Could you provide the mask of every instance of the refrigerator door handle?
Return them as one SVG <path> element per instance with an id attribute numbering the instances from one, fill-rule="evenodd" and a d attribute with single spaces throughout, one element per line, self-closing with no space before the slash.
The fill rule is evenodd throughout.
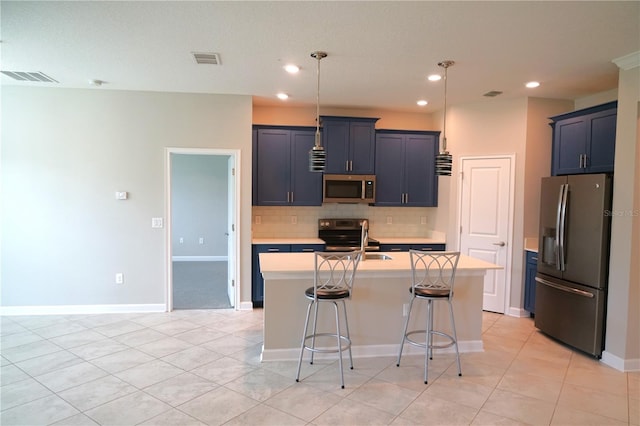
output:
<path id="1" fill-rule="evenodd" d="M 559 187 L 559 194 L 557 208 L 556 212 L 555 243 L 554 242 L 555 248 L 555 266 L 557 270 L 561 270 L 560 267 L 560 251 L 561 247 L 560 242 L 561 218 L 562 204 L 564 188 L 564 184 Z"/>
<path id="2" fill-rule="evenodd" d="M 565 286 L 548 281 L 539 277 L 535 277 L 535 281 L 541 284 L 563 291 L 569 293 L 584 297 L 593 298 L 594 296 L 592 293 L 585 291 Z"/>
<path id="3" fill-rule="evenodd" d="M 560 214 L 560 226 L 558 230 L 559 242 L 559 248 L 558 252 L 559 260 L 559 265 L 558 270 L 564 271 L 566 267 L 565 262 L 565 251 L 566 217 L 568 197 L 569 188 L 569 184 L 563 184 L 561 190 L 562 196 Z"/>

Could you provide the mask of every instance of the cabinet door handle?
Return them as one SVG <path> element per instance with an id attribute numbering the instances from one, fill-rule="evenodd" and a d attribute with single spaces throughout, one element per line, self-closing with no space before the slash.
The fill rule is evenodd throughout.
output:
<path id="1" fill-rule="evenodd" d="M 277 248 L 270 248 L 269 247 L 268 252 L 278 252 L 281 250 Z"/>
<path id="2" fill-rule="evenodd" d="M 584 157 L 583 164 L 583 168 L 585 168 L 585 170 L 588 166 L 588 158 L 587 154 L 583 154 L 583 159 Z"/>
<path id="3" fill-rule="evenodd" d="M 408 204 L 409 200 L 408 202 L 409 198 L 408 199 L 409 194 L 407 193 L 405 193 L 405 204 Z"/>
<path id="4" fill-rule="evenodd" d="M 347 161 L 349 160 L 345 161 L 345 171 L 349 171 L 349 161 Z"/>
<path id="5" fill-rule="evenodd" d="M 294 193 L 292 192 L 290 192 L 291 196 L 290 199 L 290 203 L 293 203 L 294 201 Z"/>

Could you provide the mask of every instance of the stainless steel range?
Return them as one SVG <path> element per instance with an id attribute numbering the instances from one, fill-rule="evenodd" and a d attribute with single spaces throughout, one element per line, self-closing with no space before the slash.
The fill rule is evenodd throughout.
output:
<path id="1" fill-rule="evenodd" d="M 374 239 L 368 237 L 369 225 L 368 219 L 360 219 L 346 218 L 344 219 L 334 218 L 318 220 L 318 237 L 326 243 L 325 251 L 345 251 L 360 250 L 364 245 L 365 251 L 380 251 L 380 242 Z"/>

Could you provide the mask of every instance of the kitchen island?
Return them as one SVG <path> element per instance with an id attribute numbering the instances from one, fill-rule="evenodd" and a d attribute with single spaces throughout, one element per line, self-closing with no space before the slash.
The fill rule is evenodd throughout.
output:
<path id="1" fill-rule="evenodd" d="M 359 263 L 351 300 L 346 303 L 354 357 L 382 356 L 397 355 L 404 319 L 404 305 L 408 303 L 411 271 L 409 252 L 385 253 L 392 259 L 386 260 L 366 260 Z M 264 279 L 264 339 L 262 361 L 298 359 L 302 332 L 308 301 L 304 295 L 305 290 L 313 285 L 314 253 L 261 253 L 259 257 L 261 273 Z M 459 261 L 454 290 L 454 311 L 460 352 L 475 352 L 483 350 L 481 335 L 482 326 L 483 278 L 487 270 L 502 268 L 497 265 L 463 255 Z M 318 331 L 335 332 L 333 305 L 322 303 L 318 326 Z M 435 322 L 437 328 L 449 330 L 448 312 L 445 305 L 437 304 Z M 425 313 L 423 303 L 415 303 L 412 315 L 413 328 L 424 328 Z M 407 344 L 404 353 L 419 353 L 420 349 Z"/>

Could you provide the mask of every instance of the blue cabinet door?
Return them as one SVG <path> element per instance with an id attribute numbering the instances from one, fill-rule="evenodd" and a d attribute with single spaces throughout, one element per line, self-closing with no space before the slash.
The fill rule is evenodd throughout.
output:
<path id="1" fill-rule="evenodd" d="M 326 152 L 326 160 L 325 173 L 330 173 L 335 174 L 348 172 L 348 168 L 350 128 L 348 121 L 341 119 L 333 119 L 323 118 L 322 122 L 323 124 L 323 145 Z"/>
<path id="2" fill-rule="evenodd" d="M 264 281 L 260 272 L 259 261 L 259 253 L 282 252 L 290 252 L 290 244 L 275 244 L 271 245 L 263 244 L 256 244 L 252 246 L 252 300 L 254 308 L 263 306 L 264 296 Z"/>
<path id="3" fill-rule="evenodd" d="M 293 252 L 309 252 L 324 251 L 325 246 L 323 245 L 325 244 L 291 244 L 290 247 L 290 251 Z"/>
<path id="4" fill-rule="evenodd" d="M 292 172 L 290 189 L 291 187 L 290 204 L 300 206 L 320 206 L 322 203 L 322 173 L 314 172 L 309 172 L 309 152 L 313 147 L 315 143 L 315 131 L 311 130 L 291 130 L 291 148 L 292 152 L 291 157 L 291 168 Z"/>
<path id="5" fill-rule="evenodd" d="M 612 173 L 614 169 L 615 143 L 617 114 L 617 109 L 614 109 L 597 113 L 590 116 L 589 154 L 586 163 L 586 167 L 589 173 Z"/>
<path id="6" fill-rule="evenodd" d="M 553 121 L 552 175 L 561 175 L 591 173 L 612 173 L 614 169 L 615 144 L 617 112 L 617 101 L 553 117 Z"/>
<path id="7" fill-rule="evenodd" d="M 254 153 L 257 159 L 257 169 L 253 171 L 256 176 L 257 187 L 253 189 L 257 192 L 257 204 L 265 206 L 275 206 L 288 205 L 291 189 L 291 150 L 290 131 L 285 129 L 258 129 L 256 149 Z"/>
<path id="8" fill-rule="evenodd" d="M 537 253 L 528 251 L 526 253 L 525 284 L 524 305 L 524 309 L 532 314 L 535 314 L 535 291 L 536 287 L 535 278 L 537 271 Z"/>
<path id="9" fill-rule="evenodd" d="M 438 145 L 435 135 L 422 135 L 408 134 L 405 138 L 405 170 L 404 175 L 406 188 L 405 205 L 409 207 L 428 207 L 437 206 L 437 178 L 435 174 L 435 156 L 437 155 Z"/>
<path id="10" fill-rule="evenodd" d="M 581 156 L 585 154 L 586 150 L 587 128 L 587 121 L 582 117 L 578 117 L 557 122 L 554 127 L 553 154 L 553 175 L 576 174 L 583 173 L 582 167 Z"/>
<path id="11" fill-rule="evenodd" d="M 376 175 L 376 206 L 398 206 L 402 204 L 405 185 L 404 184 L 404 139 L 402 134 L 394 134 L 378 133 L 376 137 L 376 161 L 375 165 Z"/>
<path id="12" fill-rule="evenodd" d="M 376 176 L 376 206 L 432 207 L 437 205 L 437 178 L 435 174 L 435 157 L 437 153 L 439 132 L 410 132 L 383 130 L 376 133 L 376 160 L 375 164 Z"/>
<path id="13" fill-rule="evenodd" d="M 315 145 L 315 129 L 309 128 L 274 128 L 270 127 L 254 129 L 253 154 L 253 190 L 252 199 L 253 205 L 274 206 L 287 206 L 291 205 L 308 206 L 320 206 L 322 202 L 322 174 L 309 171 L 308 151 Z"/>
<path id="14" fill-rule="evenodd" d="M 445 251 L 445 244 L 418 244 L 412 243 L 410 244 L 381 244 L 380 251 L 384 252 L 388 252 L 409 251 L 410 249 L 424 251 Z"/>
<path id="15" fill-rule="evenodd" d="M 375 154 L 375 121 L 366 120 L 368 121 L 352 121 L 350 124 L 350 150 L 349 155 L 351 163 L 350 166 L 350 173 L 359 174 L 374 174 Z"/>
<path id="16" fill-rule="evenodd" d="M 325 173 L 334 174 L 374 174 L 375 150 L 374 146 L 375 138 L 375 124 L 377 118 L 344 117 L 332 116 L 322 116 L 323 143 L 326 153 L 326 162 Z"/>

